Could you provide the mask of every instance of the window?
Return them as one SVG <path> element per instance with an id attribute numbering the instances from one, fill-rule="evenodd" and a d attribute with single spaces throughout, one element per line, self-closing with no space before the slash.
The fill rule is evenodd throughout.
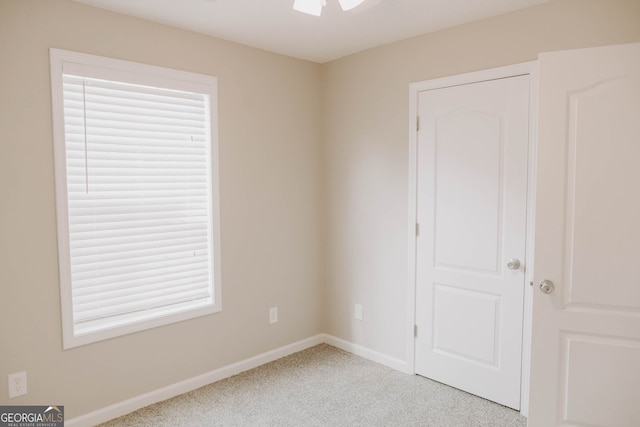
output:
<path id="1" fill-rule="evenodd" d="M 219 211 L 216 112 L 216 78 L 208 76 L 55 49 L 50 49 L 51 68 L 59 259 L 64 349 L 207 314 L 221 310 L 220 281 Z"/>

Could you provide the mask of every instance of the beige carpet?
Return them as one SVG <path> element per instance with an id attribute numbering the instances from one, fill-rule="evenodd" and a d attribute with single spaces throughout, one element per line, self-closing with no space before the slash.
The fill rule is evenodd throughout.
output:
<path id="1" fill-rule="evenodd" d="M 402 373 L 327 345 L 322 344 L 180 396 L 147 407 L 102 425 L 106 427 L 123 426 L 448 426 L 506 426 L 511 427 L 526 426 L 526 419 L 515 411 L 422 377 Z"/>

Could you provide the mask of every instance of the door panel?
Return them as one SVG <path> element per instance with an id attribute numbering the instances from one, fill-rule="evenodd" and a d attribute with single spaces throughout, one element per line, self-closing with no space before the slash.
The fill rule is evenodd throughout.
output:
<path id="1" fill-rule="evenodd" d="M 563 334 L 562 339 L 564 358 L 562 371 L 566 379 L 561 386 L 562 394 L 565 398 L 563 405 L 566 409 L 566 420 L 572 423 L 581 423 L 592 426 L 637 426 L 640 419 L 640 413 L 637 409 L 638 394 L 621 393 L 617 390 L 632 389 L 637 386 L 640 375 L 640 346 L 638 341 L 581 334 Z M 602 388 L 614 392 L 602 393 Z M 629 369 L 619 369 L 623 366 Z"/>
<path id="2" fill-rule="evenodd" d="M 640 387 L 640 201 L 638 194 L 640 146 L 640 44 L 541 54 L 540 59 L 540 102 L 535 235 L 535 281 L 552 280 L 556 289 L 548 295 L 536 290 L 533 301 L 533 329 L 529 426 L 536 427 L 557 425 L 640 426 L 640 407 L 637 403 Z"/>
<path id="3" fill-rule="evenodd" d="M 456 110 L 449 114 L 435 119 L 435 166 L 437 178 L 435 192 L 435 266 L 497 273 L 500 247 L 499 242 L 501 189 L 502 117 L 498 114 L 491 114 L 481 111 Z"/>
<path id="4" fill-rule="evenodd" d="M 630 224 L 640 219 L 640 203 L 627 203 L 630 186 L 636 183 L 639 175 L 636 171 L 640 157 L 640 145 L 637 138 L 620 135 L 620 140 L 613 134 L 625 130 L 640 136 L 640 118 L 637 113 L 634 118 L 631 107 L 640 101 L 640 77 L 625 76 L 603 81 L 581 90 L 576 91 L 569 96 L 568 175 L 568 200 L 571 218 L 567 222 L 571 236 L 567 241 L 570 258 L 568 269 L 566 299 L 565 304 L 607 307 L 614 309 L 627 308 L 637 311 L 640 298 L 640 286 L 630 286 L 640 275 L 640 254 L 636 242 L 640 241 L 640 227 L 610 227 L 608 223 Z M 612 138 L 617 138 L 613 145 L 602 143 Z M 599 286 L 603 283 L 608 283 L 607 287 Z"/>
<path id="5" fill-rule="evenodd" d="M 433 350 L 442 354 L 466 360 L 473 363 L 496 367 L 499 344 L 499 334 L 496 329 L 500 322 L 500 296 L 436 283 L 434 287 L 433 340 Z"/>
<path id="6" fill-rule="evenodd" d="M 417 182 L 418 192 L 417 216 L 421 231 L 416 243 L 416 323 L 418 327 L 415 360 L 417 373 L 517 409 L 520 405 L 520 390 L 524 281 L 524 265 L 508 270 L 506 266 L 511 257 L 524 262 L 525 254 L 529 96 L 529 76 L 525 75 L 424 91 L 419 93 L 418 106 L 421 128 L 418 134 L 417 158 L 418 162 Z"/>

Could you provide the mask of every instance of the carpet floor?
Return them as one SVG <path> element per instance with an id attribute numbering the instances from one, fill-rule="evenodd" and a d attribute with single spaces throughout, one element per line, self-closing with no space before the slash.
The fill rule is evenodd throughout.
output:
<path id="1" fill-rule="evenodd" d="M 487 426 L 526 427 L 526 419 L 516 411 L 417 375 L 408 375 L 325 344 L 322 344 L 168 400 L 151 405 L 101 425 L 105 427 L 128 426 L 376 426 L 396 426 L 471 427 Z"/>

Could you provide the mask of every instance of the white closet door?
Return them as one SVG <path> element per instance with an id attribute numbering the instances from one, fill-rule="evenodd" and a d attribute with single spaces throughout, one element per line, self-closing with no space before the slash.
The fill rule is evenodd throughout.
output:
<path id="1" fill-rule="evenodd" d="M 524 75 L 423 91 L 419 93 L 418 106 L 420 125 L 418 136 L 418 222 L 420 226 L 416 256 L 416 321 L 417 327 L 415 369 L 417 373 L 516 409 L 520 407 L 527 185 L 527 159 L 529 130 L 529 75 Z"/>

